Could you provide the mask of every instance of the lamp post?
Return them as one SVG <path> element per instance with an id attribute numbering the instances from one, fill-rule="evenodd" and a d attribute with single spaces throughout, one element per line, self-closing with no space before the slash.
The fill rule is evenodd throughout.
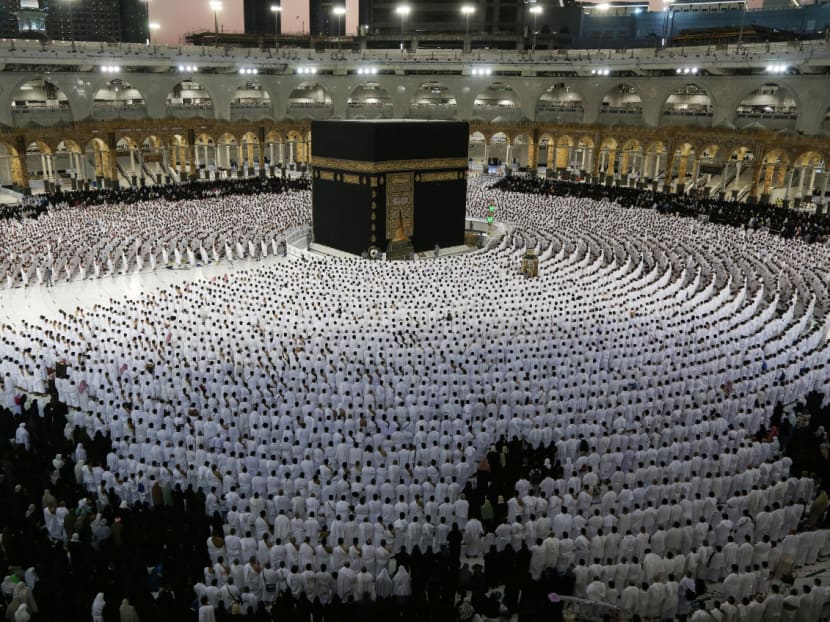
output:
<path id="1" fill-rule="evenodd" d="M 468 44 L 469 38 L 469 20 L 471 15 L 475 13 L 475 7 L 471 5 L 463 5 L 461 8 L 461 12 L 464 16 L 465 20 L 465 48 Z"/>
<path id="2" fill-rule="evenodd" d="M 159 30 L 160 28 L 160 24 L 156 22 L 151 22 L 148 24 L 149 38 L 148 43 L 152 43 L 153 41 L 153 32 Z"/>
<path id="3" fill-rule="evenodd" d="M 215 29 L 215 33 L 218 37 L 219 30 L 218 21 L 218 12 L 222 10 L 223 4 L 221 0 L 211 0 L 209 5 L 214 14 Z"/>
<path id="4" fill-rule="evenodd" d="M 411 12 L 411 7 L 408 5 L 400 5 L 395 9 L 395 13 L 400 16 L 401 20 L 401 51 L 405 50 L 404 49 L 404 23 L 406 18 Z"/>
<path id="5" fill-rule="evenodd" d="M 543 9 L 539 4 L 534 4 L 529 10 L 533 16 L 533 28 L 532 49 L 535 53 L 536 44 L 537 30 L 537 20 L 539 15 L 543 13 Z"/>
<path id="6" fill-rule="evenodd" d="M 335 6 L 332 11 L 337 18 L 337 37 L 338 51 L 342 51 L 341 44 L 341 22 L 342 18 L 346 13 L 346 8 L 343 6 Z"/>
<path id="7" fill-rule="evenodd" d="M 275 21 L 275 49 L 278 50 L 279 48 L 280 21 L 281 7 L 280 5 L 271 5 L 270 10 L 273 13 Z"/>

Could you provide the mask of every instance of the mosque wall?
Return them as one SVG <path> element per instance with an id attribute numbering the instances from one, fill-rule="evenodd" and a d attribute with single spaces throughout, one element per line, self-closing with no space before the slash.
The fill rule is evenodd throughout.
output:
<path id="1" fill-rule="evenodd" d="M 311 121 L 232 121 L 203 118 L 173 119 L 146 119 L 79 122 L 59 127 L 0 128 L 0 183 L 26 189 L 34 179 L 83 187 L 84 182 L 112 183 L 140 183 L 166 166 L 183 179 L 205 175 L 207 171 L 225 170 L 230 175 L 252 174 L 263 165 L 280 163 L 296 167 L 308 161 Z M 753 180 L 753 195 L 760 199 L 764 186 L 761 175 L 774 168 L 773 187 L 782 179 L 793 187 L 793 198 L 805 193 L 811 179 L 819 189 L 824 181 L 811 173 L 811 167 L 830 160 L 830 141 L 826 137 L 759 129 L 708 128 L 677 126 L 648 127 L 574 123 L 474 121 L 470 122 L 470 157 L 476 159 L 494 155 L 510 163 L 515 156 L 521 165 L 561 170 L 572 164 L 592 176 L 616 169 L 621 176 L 633 171 L 644 177 L 663 170 L 663 182 L 676 177 L 685 158 L 685 173 L 691 175 L 715 167 L 755 167 L 758 177 Z"/>

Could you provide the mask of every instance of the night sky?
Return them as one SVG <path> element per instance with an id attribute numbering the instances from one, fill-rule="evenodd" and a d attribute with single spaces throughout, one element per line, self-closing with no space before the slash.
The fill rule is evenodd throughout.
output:
<path id="1" fill-rule="evenodd" d="M 159 23 L 161 28 L 153 33 L 153 38 L 160 43 L 172 45 L 177 45 L 184 42 L 184 35 L 189 32 L 196 31 L 214 30 L 214 17 L 209 5 L 209 0 L 150 0 L 150 21 Z M 219 13 L 219 24 L 220 30 L 235 32 L 242 32 L 244 28 L 243 11 L 243 0 L 223 0 L 223 8 Z"/>

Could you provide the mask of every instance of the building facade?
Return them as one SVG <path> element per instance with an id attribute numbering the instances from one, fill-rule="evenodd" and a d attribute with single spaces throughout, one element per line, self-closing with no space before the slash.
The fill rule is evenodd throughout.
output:
<path id="1" fill-rule="evenodd" d="M 817 42 L 795 47 L 785 44 L 696 51 L 680 56 L 650 49 L 614 53 L 579 50 L 559 54 L 424 52 L 408 54 L 366 51 L 341 57 L 298 50 L 234 51 L 182 48 L 161 53 L 150 48 L 116 48 L 102 56 L 99 45 L 82 43 L 75 54 L 68 53 L 68 44 L 53 44 L 54 53 L 45 64 L 39 45 L 22 43 L 2 61 L 8 69 L 0 75 L 0 183 L 26 188 L 42 184 L 108 183 L 125 185 L 221 174 L 257 174 L 265 165 L 307 163 L 310 119 L 403 118 L 457 119 L 471 121 L 470 156 L 473 171 L 494 162 L 545 174 L 757 201 L 804 201 L 827 190 L 828 175 L 825 168 L 830 152 L 830 46 Z M 87 66 L 79 69 L 78 57 L 87 59 Z"/>

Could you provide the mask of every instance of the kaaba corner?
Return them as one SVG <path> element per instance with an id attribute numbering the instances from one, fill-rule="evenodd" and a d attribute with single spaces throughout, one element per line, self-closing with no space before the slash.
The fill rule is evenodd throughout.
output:
<path id="1" fill-rule="evenodd" d="M 314 242 L 356 255 L 376 248 L 394 258 L 404 258 L 412 253 L 432 250 L 436 244 L 444 248 L 464 244 L 468 158 L 469 125 L 465 122 L 406 120 L 314 121 L 312 125 L 312 201 Z"/>

